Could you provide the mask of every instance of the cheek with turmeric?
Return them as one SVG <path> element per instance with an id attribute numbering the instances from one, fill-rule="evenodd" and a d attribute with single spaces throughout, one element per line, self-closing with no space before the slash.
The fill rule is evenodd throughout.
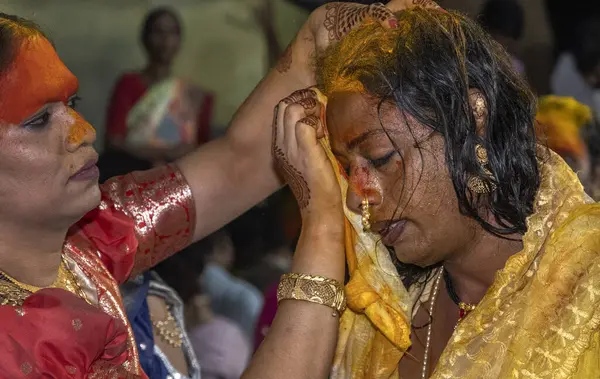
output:
<path id="1" fill-rule="evenodd" d="M 71 110 L 71 114 L 74 118 L 74 121 L 71 125 L 68 132 L 67 139 L 67 143 L 74 145 L 81 145 L 85 138 L 91 134 L 96 134 L 95 129 L 76 112 Z"/>

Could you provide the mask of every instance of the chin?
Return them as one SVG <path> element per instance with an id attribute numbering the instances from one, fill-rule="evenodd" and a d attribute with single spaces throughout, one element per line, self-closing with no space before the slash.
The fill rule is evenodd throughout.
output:
<path id="1" fill-rule="evenodd" d="M 420 252 L 419 250 L 405 244 L 396 244 L 393 248 L 394 253 L 399 262 L 403 264 L 417 266 L 423 268 L 429 267 L 434 263 L 431 258 L 427 256 L 426 252 Z"/>
<path id="2" fill-rule="evenodd" d="M 85 191 L 79 198 L 75 205 L 81 217 L 83 217 L 85 214 L 94 209 L 100 204 L 101 196 L 101 192 L 98 183 Z"/>

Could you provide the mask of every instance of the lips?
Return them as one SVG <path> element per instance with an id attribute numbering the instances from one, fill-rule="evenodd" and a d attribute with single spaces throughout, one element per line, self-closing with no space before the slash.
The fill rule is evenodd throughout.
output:
<path id="1" fill-rule="evenodd" d="M 382 238 L 382 242 L 387 246 L 393 246 L 399 239 L 403 233 L 406 224 L 406 220 L 399 220 L 395 221 L 386 221 L 382 222 L 385 226 L 381 228 L 378 232 Z"/>
<path id="2" fill-rule="evenodd" d="M 98 159 L 91 159 L 74 174 L 70 178 L 70 180 L 87 180 L 95 178 L 99 176 L 99 170 L 96 164 Z"/>

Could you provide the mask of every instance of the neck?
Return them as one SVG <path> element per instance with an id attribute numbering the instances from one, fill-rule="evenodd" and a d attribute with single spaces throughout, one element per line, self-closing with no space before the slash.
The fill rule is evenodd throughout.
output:
<path id="1" fill-rule="evenodd" d="M 47 287 L 55 281 L 61 261 L 62 252 L 67 230 L 44 230 L 40 228 L 24 227 L 20 225 L 8 225 L 0 223 L 0 269 L 13 278 L 23 283 L 39 287 Z"/>
<path id="2" fill-rule="evenodd" d="M 143 74 L 145 75 L 148 80 L 150 84 L 160 81 L 170 76 L 171 72 L 171 65 L 163 63 L 155 62 L 150 62 L 147 67 L 143 70 Z"/>
<path id="3" fill-rule="evenodd" d="M 482 231 L 482 235 L 478 238 L 474 240 L 473 244 L 462 253 L 456 255 L 452 258 L 445 261 L 444 266 L 450 277 L 456 293 L 462 302 L 469 304 L 478 304 L 485 295 L 494 280 L 496 272 L 504 267 L 508 259 L 513 255 L 522 250 L 522 243 L 520 235 L 506 236 L 512 240 L 500 238 L 490 233 Z"/>

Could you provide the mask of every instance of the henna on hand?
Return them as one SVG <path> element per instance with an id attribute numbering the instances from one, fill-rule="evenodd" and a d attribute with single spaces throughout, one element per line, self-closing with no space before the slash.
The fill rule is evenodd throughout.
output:
<path id="1" fill-rule="evenodd" d="M 295 103 L 297 103 L 304 99 L 311 98 L 315 98 L 316 96 L 315 92 L 311 89 L 301 89 L 303 90 L 298 90 L 294 92 L 290 95 L 281 101 L 285 104 L 288 105 Z"/>
<path id="2" fill-rule="evenodd" d="M 278 72 L 282 74 L 286 73 L 291 68 L 293 56 L 293 51 L 292 46 L 294 43 L 294 39 L 287 47 L 279 59 L 275 67 Z"/>
<path id="3" fill-rule="evenodd" d="M 272 152 L 277 166 L 285 181 L 289 186 L 295 197 L 301 210 L 306 208 L 309 204 L 311 196 L 308 184 L 301 172 L 296 169 L 287 159 L 283 150 L 277 144 L 277 121 L 279 106 L 275 110 L 273 125 L 273 129 Z M 318 105 L 317 94 L 311 89 L 304 89 L 296 91 L 281 101 L 281 104 L 289 105 L 294 104 L 300 105 L 306 110 L 314 108 Z M 318 131 L 319 119 L 314 115 L 310 115 L 298 121 L 314 128 Z"/>
<path id="4" fill-rule="evenodd" d="M 319 119 L 317 116 L 313 115 L 310 115 L 300 120 L 299 123 L 303 123 L 312 127 L 316 129 L 318 127 L 319 123 Z"/>
<path id="5" fill-rule="evenodd" d="M 307 125 L 311 127 L 316 131 L 316 135 L 317 139 L 321 139 L 325 136 L 325 132 L 323 127 L 322 129 L 320 126 L 321 121 L 318 116 L 314 115 L 308 115 L 308 116 L 300 120 L 299 123 L 302 123 Z"/>
<path id="6" fill-rule="evenodd" d="M 298 101 L 297 104 L 302 106 L 305 110 L 308 110 L 316 107 L 318 103 L 316 99 L 313 97 L 308 97 Z"/>
<path id="7" fill-rule="evenodd" d="M 431 0 L 413 0 L 413 3 L 414 5 L 426 8 L 440 8 L 440 7 L 435 1 Z"/>
<path id="8" fill-rule="evenodd" d="M 392 11 L 380 3 L 373 4 L 368 6 L 359 4 L 341 3 L 332 3 L 326 5 L 326 13 L 323 25 L 328 32 L 330 41 L 337 41 L 350 32 L 354 28 L 359 25 L 368 18 L 383 22 L 390 19 L 390 26 L 397 27 L 397 22 Z"/>
<path id="9" fill-rule="evenodd" d="M 276 159 L 277 165 L 280 169 L 285 181 L 289 186 L 296 199 L 301 210 L 306 208 L 309 204 L 311 196 L 308 184 L 302 175 L 294 166 L 290 164 L 282 150 L 277 145 L 274 149 L 274 154 Z"/>

